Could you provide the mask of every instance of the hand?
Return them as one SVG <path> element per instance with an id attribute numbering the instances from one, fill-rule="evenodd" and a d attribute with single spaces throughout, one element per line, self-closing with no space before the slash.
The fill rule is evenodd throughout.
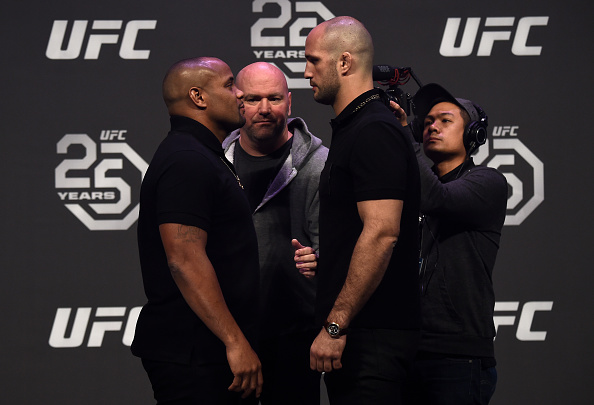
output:
<path id="1" fill-rule="evenodd" d="M 232 384 L 228 387 L 228 391 L 243 392 L 242 398 L 246 398 L 255 390 L 256 397 L 259 398 L 262 391 L 263 379 L 261 368 L 261 364 L 256 354 L 245 339 L 243 344 L 238 344 L 233 346 L 227 347 L 227 358 L 234 377 Z"/>
<path id="2" fill-rule="evenodd" d="M 324 328 L 322 329 L 314 341 L 310 349 L 310 369 L 322 372 L 328 372 L 342 368 L 341 360 L 342 354 L 346 345 L 346 334 L 337 339 L 330 336 Z"/>
<path id="3" fill-rule="evenodd" d="M 304 246 L 296 239 L 292 239 L 292 245 L 295 250 L 294 260 L 296 263 L 296 267 L 302 275 L 309 279 L 314 277 L 316 273 L 317 267 L 317 255 L 313 248 Z"/>
<path id="4" fill-rule="evenodd" d="M 390 103 L 390 108 L 403 127 L 408 125 L 406 112 L 404 110 L 400 105 L 395 102 L 391 100 Z"/>

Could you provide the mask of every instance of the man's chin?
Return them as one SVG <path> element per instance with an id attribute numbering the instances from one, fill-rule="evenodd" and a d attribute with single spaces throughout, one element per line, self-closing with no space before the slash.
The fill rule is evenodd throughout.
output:
<path id="1" fill-rule="evenodd" d="M 314 94 L 314 100 L 319 103 L 325 105 L 330 105 L 334 102 L 333 101 L 328 98 L 318 96 L 320 95 Z"/>
<path id="2" fill-rule="evenodd" d="M 273 140 L 277 138 L 282 135 L 282 131 L 274 131 L 273 127 L 268 130 L 262 130 L 262 128 L 259 130 L 250 130 L 246 131 L 246 135 L 254 142 L 261 143 L 265 143 Z"/>

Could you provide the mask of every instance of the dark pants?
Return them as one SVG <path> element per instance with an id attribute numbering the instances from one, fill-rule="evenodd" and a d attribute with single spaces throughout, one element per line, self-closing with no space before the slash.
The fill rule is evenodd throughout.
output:
<path id="1" fill-rule="evenodd" d="M 260 399 L 263 405 L 318 405 L 320 401 L 320 385 L 321 373 L 310 370 L 309 355 L 311 345 L 319 330 L 311 330 L 260 341 L 259 352 L 262 365 L 264 382 L 262 395 Z"/>
<path id="2" fill-rule="evenodd" d="M 419 338 L 419 331 L 352 329 L 347 336 L 346 346 L 341 360 L 343 367 L 324 374 L 324 380 L 326 384 L 330 405 L 355 405 L 368 404 L 379 405 L 383 404 L 396 405 L 402 404 L 402 392 L 407 376 L 410 365 L 415 355 Z"/>
<path id="3" fill-rule="evenodd" d="M 411 373 L 411 379 L 406 394 L 406 405 L 487 405 L 495 390 L 497 379 L 497 373 L 495 367 L 482 369 L 480 359 L 446 358 L 444 359 L 427 359 L 415 360 Z"/>
<path id="4" fill-rule="evenodd" d="M 143 358 L 142 362 L 151 382 L 155 398 L 158 405 L 234 405 L 247 404 L 252 405 L 258 403 L 253 393 L 248 400 L 241 400 L 241 394 L 227 390 L 233 380 L 233 375 L 228 364 L 190 365 L 147 360 Z"/>

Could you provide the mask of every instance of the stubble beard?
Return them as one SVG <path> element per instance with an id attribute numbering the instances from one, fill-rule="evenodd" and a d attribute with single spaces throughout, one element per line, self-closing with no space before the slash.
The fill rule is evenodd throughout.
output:
<path id="1" fill-rule="evenodd" d="M 287 124 L 286 119 L 282 125 L 275 125 L 271 131 L 267 130 L 263 131 L 250 127 L 251 128 L 245 128 L 245 133 L 249 140 L 250 139 L 252 143 L 257 144 L 265 144 L 271 142 L 273 142 L 280 137 L 281 137 Z"/>
<path id="2" fill-rule="evenodd" d="M 319 103 L 326 105 L 333 105 L 336 99 L 338 92 L 339 86 L 338 73 L 334 70 L 332 70 L 327 82 L 321 86 L 317 86 L 318 90 L 317 93 L 314 93 L 314 100 Z"/>

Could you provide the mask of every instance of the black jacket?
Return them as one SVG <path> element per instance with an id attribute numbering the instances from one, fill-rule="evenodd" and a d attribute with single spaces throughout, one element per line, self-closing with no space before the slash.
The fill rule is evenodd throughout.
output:
<path id="1" fill-rule="evenodd" d="M 414 143 L 421 176 L 421 211 L 423 215 L 421 245 L 421 269 L 422 335 L 420 350 L 425 352 L 478 357 L 494 357 L 493 340 L 495 336 L 493 313 L 495 300 L 493 288 L 492 277 L 502 229 L 505 220 L 508 191 L 505 177 L 496 169 L 474 165 L 471 159 L 439 179 L 433 171 L 421 151 L 421 145 Z"/>

